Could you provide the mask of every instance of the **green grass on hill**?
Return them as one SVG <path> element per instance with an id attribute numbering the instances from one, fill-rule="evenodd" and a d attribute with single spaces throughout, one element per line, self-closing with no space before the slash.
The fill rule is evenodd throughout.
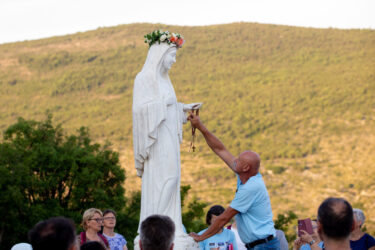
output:
<path id="1" fill-rule="evenodd" d="M 52 112 L 56 123 L 61 123 L 66 130 L 72 131 L 82 126 L 88 126 L 92 135 L 99 141 L 110 140 L 120 152 L 123 165 L 127 171 L 126 190 L 136 190 L 140 188 L 132 163 L 132 130 L 131 109 L 133 80 L 143 65 L 148 47 L 143 41 L 143 35 L 155 29 L 166 29 L 183 34 L 186 40 L 184 47 L 178 51 L 177 62 L 169 73 L 180 102 L 205 102 L 201 112 L 201 119 L 225 144 L 232 153 L 237 154 L 246 149 L 252 149 L 260 153 L 263 160 L 262 170 L 270 192 L 274 214 L 292 210 L 301 217 L 313 216 L 320 202 L 328 196 L 341 196 L 347 198 L 354 206 L 363 208 L 367 216 L 367 229 L 375 234 L 375 181 L 375 135 L 375 30 L 363 30 L 318 29 L 246 23 L 235 23 L 224 25 L 189 27 L 143 24 L 126 25 L 40 40 L 0 45 L 0 130 L 4 130 L 20 116 L 29 119 L 43 119 L 47 108 Z M 189 125 L 186 125 L 182 155 L 182 183 L 192 185 L 192 194 L 211 203 L 227 205 L 233 197 L 235 178 L 209 150 L 198 134 L 198 153 L 188 153 Z"/>

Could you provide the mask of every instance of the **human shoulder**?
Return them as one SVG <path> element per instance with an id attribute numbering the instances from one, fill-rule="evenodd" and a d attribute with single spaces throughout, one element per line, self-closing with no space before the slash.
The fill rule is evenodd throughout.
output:
<path id="1" fill-rule="evenodd" d="M 115 236 L 116 237 L 118 237 L 116 239 L 121 242 L 122 245 L 126 245 L 127 243 L 127 242 L 124 236 L 120 234 L 116 233 Z"/>
<path id="2" fill-rule="evenodd" d="M 118 233 L 115 233 L 115 236 L 113 237 L 118 238 L 124 238 L 124 236 Z"/>
<path id="3" fill-rule="evenodd" d="M 366 233 L 365 233 L 364 237 L 367 244 L 368 249 L 369 248 L 373 246 L 375 246 L 375 238 L 372 236 Z"/>
<path id="4" fill-rule="evenodd" d="M 240 185 L 239 189 L 254 190 L 262 188 L 264 186 L 264 182 L 261 174 L 259 173 L 255 174 L 257 175 L 252 176 L 247 180 L 245 184 Z"/>
<path id="5" fill-rule="evenodd" d="M 79 233 L 76 237 L 76 241 L 80 244 L 78 245 L 81 245 L 86 242 L 87 238 L 86 240 L 86 232 L 82 231 L 84 232 Z"/>

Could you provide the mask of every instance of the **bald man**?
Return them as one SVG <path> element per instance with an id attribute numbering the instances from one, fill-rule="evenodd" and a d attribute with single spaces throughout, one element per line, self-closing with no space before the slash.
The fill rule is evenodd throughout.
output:
<path id="1" fill-rule="evenodd" d="M 274 227 L 272 211 L 268 192 L 262 178 L 262 176 L 259 172 L 260 162 L 260 158 L 257 153 L 250 151 L 246 151 L 235 157 L 226 149 L 222 142 L 211 133 L 202 123 L 197 115 L 190 113 L 188 119 L 191 123 L 193 127 L 197 128 L 203 135 L 208 145 L 226 164 L 237 176 L 237 190 L 234 198 L 230 205 L 201 236 L 194 233 L 189 234 L 198 242 L 202 241 L 214 235 L 235 216 L 239 235 L 241 239 L 245 244 L 247 249 L 280 249 L 279 242 L 276 237 L 276 232 Z"/>

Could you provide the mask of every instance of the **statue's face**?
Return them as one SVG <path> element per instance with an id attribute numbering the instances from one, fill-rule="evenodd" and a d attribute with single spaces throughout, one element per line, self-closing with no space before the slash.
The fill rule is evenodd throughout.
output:
<path id="1" fill-rule="evenodd" d="M 163 62 L 163 66 L 168 70 L 170 69 L 172 65 L 176 62 L 176 54 L 177 50 L 176 48 L 172 48 L 172 49 L 168 51 L 165 57 Z"/>

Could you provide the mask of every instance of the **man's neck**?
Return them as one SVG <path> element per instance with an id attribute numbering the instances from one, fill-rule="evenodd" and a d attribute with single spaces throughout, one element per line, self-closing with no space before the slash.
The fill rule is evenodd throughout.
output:
<path id="1" fill-rule="evenodd" d="M 240 178 L 242 184 L 244 184 L 253 176 L 257 175 L 257 173 L 253 173 L 245 172 L 247 173 L 243 173 L 239 174 L 239 178 Z"/>
<path id="2" fill-rule="evenodd" d="M 324 240 L 324 245 L 326 250 L 351 250 L 350 246 L 350 242 L 348 237 L 347 239 L 338 241 L 337 240 L 333 240 L 329 239 Z"/>
<path id="3" fill-rule="evenodd" d="M 111 237 L 115 235 L 114 230 L 114 228 L 103 227 L 103 233 L 108 236 L 112 236 Z"/>

